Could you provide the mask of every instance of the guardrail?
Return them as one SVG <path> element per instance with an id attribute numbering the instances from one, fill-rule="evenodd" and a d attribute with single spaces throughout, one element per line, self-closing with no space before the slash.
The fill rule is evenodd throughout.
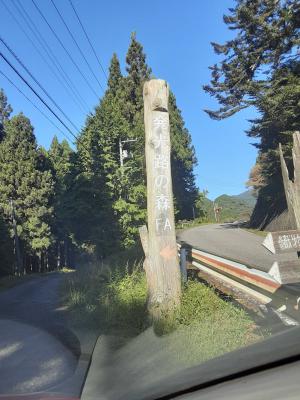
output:
<path id="1" fill-rule="evenodd" d="M 300 302 L 300 284 L 286 285 L 282 285 L 266 272 L 250 267 L 245 264 L 209 253 L 206 251 L 192 247 L 186 243 L 177 243 L 183 280 L 186 279 L 186 271 L 191 269 L 197 272 L 198 276 L 223 292 L 229 294 L 236 300 L 249 308 L 256 309 L 256 311 L 267 312 L 271 310 L 277 314 L 286 325 L 298 325 L 300 322 L 300 313 L 297 306 Z"/>

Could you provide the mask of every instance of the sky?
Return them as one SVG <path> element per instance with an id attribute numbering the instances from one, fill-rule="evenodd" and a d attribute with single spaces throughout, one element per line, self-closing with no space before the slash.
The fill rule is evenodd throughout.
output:
<path id="1" fill-rule="evenodd" d="M 198 161 L 195 171 L 197 187 L 208 190 L 208 196 L 211 200 L 224 193 L 232 195 L 245 191 L 245 183 L 256 158 L 256 149 L 244 132 L 249 126 L 248 120 L 255 116 L 255 110 L 245 110 L 234 116 L 222 121 L 211 120 L 203 110 L 209 108 L 214 109 L 219 106 L 201 87 L 210 81 L 209 67 L 220 59 L 213 51 L 210 42 L 223 42 L 233 36 L 221 19 L 223 14 L 235 4 L 234 0 L 154 0 L 150 2 L 138 0 L 113 0 L 107 1 L 85 0 L 72 0 L 75 7 L 96 51 L 98 57 L 107 75 L 110 61 L 113 53 L 117 53 L 124 74 L 126 53 L 129 45 L 131 32 L 135 31 L 138 39 L 142 44 L 147 57 L 147 62 L 156 77 L 167 81 L 175 95 L 187 127 L 191 134 Z M 73 126 L 57 111 L 76 136 L 84 124 L 88 112 L 92 112 L 106 88 L 106 78 L 84 35 L 68 0 L 53 0 L 83 52 L 94 75 L 91 72 L 69 34 L 50 0 L 34 0 L 52 28 L 86 79 L 84 79 L 36 9 L 32 0 L 0 0 L 0 35 L 74 125 Z M 5 91 L 15 113 L 22 112 L 31 119 L 39 145 L 48 148 L 55 133 L 61 141 L 65 137 L 41 114 L 0 74 L 0 85 Z M 73 139 L 68 133 L 26 86 L 10 67 L 0 57 L 0 70 L 4 73 L 56 124 Z M 50 55 L 41 48 L 38 40 L 45 40 L 66 74 L 63 80 L 53 73 L 54 67 L 48 68 Z M 23 75 L 51 106 L 55 109 L 52 103 L 10 54 L 0 41 L 0 50 L 18 69 Z M 20 1 L 39 31 L 37 39 L 22 18 L 24 11 L 19 12 L 15 6 Z M 68 77 L 72 81 L 81 101 L 70 95 L 70 88 L 65 88 Z M 24 32 L 24 30 L 39 50 L 39 54 Z M 8 11 L 9 7 L 14 18 Z"/>

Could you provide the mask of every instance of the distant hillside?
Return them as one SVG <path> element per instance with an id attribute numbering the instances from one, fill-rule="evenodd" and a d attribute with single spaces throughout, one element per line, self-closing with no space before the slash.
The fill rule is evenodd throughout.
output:
<path id="1" fill-rule="evenodd" d="M 256 203 L 257 199 L 254 195 L 254 193 L 252 190 L 248 190 L 240 194 L 235 196 L 231 196 L 231 197 L 240 199 L 247 203 L 250 207 L 254 208 L 254 207 Z"/>
<path id="2" fill-rule="evenodd" d="M 237 195 L 232 195 L 232 196 L 224 194 L 215 199 L 215 204 L 222 208 L 220 215 L 220 222 L 232 222 L 238 220 L 249 220 L 255 205 L 256 201 L 252 191 L 247 191 Z M 206 199 L 205 202 L 205 209 L 209 220 L 215 221 L 213 209 L 213 201 Z"/>

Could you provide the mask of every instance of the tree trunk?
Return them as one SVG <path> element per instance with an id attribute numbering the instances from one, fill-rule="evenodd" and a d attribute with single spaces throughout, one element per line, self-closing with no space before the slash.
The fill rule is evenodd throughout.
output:
<path id="1" fill-rule="evenodd" d="M 177 253 L 172 186 L 170 159 L 170 132 L 168 107 L 169 87 L 165 81 L 156 79 L 145 83 L 144 90 L 145 151 L 146 155 L 147 183 L 148 241 L 148 252 L 146 262 L 147 276 L 149 292 L 149 310 L 154 318 L 158 319 L 173 312 L 175 308 L 179 306 L 181 294 L 181 279 Z"/>
<path id="2" fill-rule="evenodd" d="M 57 269 L 59 270 L 61 266 L 61 262 L 60 251 L 60 243 L 58 240 L 57 245 Z"/>
<path id="3" fill-rule="evenodd" d="M 64 241 L 64 266 L 67 267 L 68 267 L 69 262 L 68 255 L 68 243 L 66 239 Z"/>
<path id="4" fill-rule="evenodd" d="M 49 270 L 49 260 L 48 249 L 45 254 L 45 259 L 47 273 Z"/>
<path id="5" fill-rule="evenodd" d="M 19 239 L 17 231 L 17 225 L 16 221 L 14 203 L 12 199 L 10 200 L 11 210 L 11 214 L 13 227 L 14 235 L 14 242 L 15 252 L 17 264 L 17 274 L 21 275 L 23 272 L 23 268 L 22 255 L 21 255 Z"/>
<path id="6" fill-rule="evenodd" d="M 42 267 L 42 254 L 40 253 L 38 253 L 38 272 L 41 273 Z"/>

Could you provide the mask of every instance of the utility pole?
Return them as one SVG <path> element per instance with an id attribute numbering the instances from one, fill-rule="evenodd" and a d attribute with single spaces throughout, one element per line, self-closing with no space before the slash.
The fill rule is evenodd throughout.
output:
<path id="1" fill-rule="evenodd" d="M 20 275 L 21 274 L 23 269 L 22 264 L 22 260 L 20 250 L 18 233 L 17 232 L 17 226 L 15 214 L 15 209 L 13 199 L 10 199 L 11 213 L 12 222 L 14 234 L 15 251 L 17 264 L 17 271 Z"/>

